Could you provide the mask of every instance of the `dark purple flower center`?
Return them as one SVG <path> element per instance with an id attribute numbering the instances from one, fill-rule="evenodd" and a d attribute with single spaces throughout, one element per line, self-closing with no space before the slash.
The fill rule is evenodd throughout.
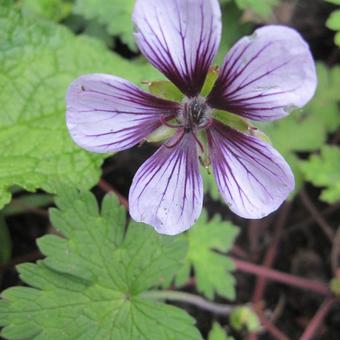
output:
<path id="1" fill-rule="evenodd" d="M 186 132 L 195 131 L 201 129 L 206 128 L 211 120 L 211 115 L 212 109 L 208 105 L 204 97 L 199 96 L 197 97 L 189 98 L 185 98 L 183 103 L 183 107 L 178 117 L 178 121 L 182 124 Z"/>

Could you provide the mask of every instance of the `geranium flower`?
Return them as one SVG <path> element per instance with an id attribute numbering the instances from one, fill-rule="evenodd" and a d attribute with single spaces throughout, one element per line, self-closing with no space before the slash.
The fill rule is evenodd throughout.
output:
<path id="1" fill-rule="evenodd" d="M 210 161 L 220 193 L 232 211 L 243 218 L 261 218 L 277 209 L 294 188 L 294 177 L 285 160 L 274 148 L 258 136 L 256 129 L 249 124 L 248 119 L 258 121 L 275 120 L 306 104 L 314 94 L 316 86 L 315 66 L 309 48 L 300 35 L 293 29 L 281 26 L 268 26 L 257 29 L 253 35 L 239 40 L 226 56 L 210 93 L 204 97 L 202 90 L 219 45 L 221 34 L 221 14 L 218 0 L 137 0 L 132 18 L 136 28 L 135 39 L 144 56 L 170 80 L 184 95 L 182 102 L 174 102 L 143 91 L 126 80 L 106 74 L 93 74 L 82 76 L 70 85 L 67 95 L 67 126 L 74 141 L 86 150 L 100 153 L 115 152 L 130 148 L 144 140 L 153 132 L 160 128 L 170 129 L 173 133 L 150 159 L 144 163 L 135 175 L 129 194 L 129 211 L 134 220 L 152 225 L 160 233 L 173 235 L 184 231 L 194 224 L 202 209 L 203 195 L 202 180 L 199 170 L 199 155 L 207 167 Z M 227 126 L 231 112 L 247 125 L 247 129 L 237 128 L 234 123 Z"/>

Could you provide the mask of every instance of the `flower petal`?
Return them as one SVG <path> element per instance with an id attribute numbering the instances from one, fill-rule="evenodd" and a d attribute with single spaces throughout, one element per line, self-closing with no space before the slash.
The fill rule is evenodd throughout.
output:
<path id="1" fill-rule="evenodd" d="M 252 36 L 242 38 L 231 50 L 226 56 L 217 81 L 208 99 L 210 106 L 232 112 L 253 120 L 273 120 L 285 116 L 294 109 L 303 107 L 314 95 L 317 83 L 315 65 L 308 46 L 297 31 L 283 26 L 268 26 L 257 29 Z"/>
<path id="2" fill-rule="evenodd" d="M 161 234 L 175 235 L 184 231 L 191 227 L 199 216 L 202 210 L 203 198 L 202 178 L 199 172 L 199 167 L 196 142 L 191 134 L 186 134 L 178 144 L 176 142 L 181 138 L 181 132 L 180 131 L 168 141 L 167 145 L 177 145 L 170 148 L 163 145 L 154 155 L 145 162 L 137 172 L 134 178 L 129 195 L 129 210 L 133 220 L 151 225 Z"/>
<path id="3" fill-rule="evenodd" d="M 135 35 L 138 46 L 146 58 L 165 75 L 185 94 L 190 97 L 198 94 L 202 87 L 209 68 L 216 54 L 219 45 L 221 34 L 221 13 L 218 0 L 137 0 L 133 15 L 136 31 Z"/>
<path id="4" fill-rule="evenodd" d="M 66 99 L 67 105 L 67 126 L 72 137 L 76 143 L 87 150 L 100 153 L 115 152 L 129 148 L 137 144 L 161 125 L 160 120 L 160 115 L 175 115 L 179 107 L 179 104 L 158 98 L 144 92 L 134 85 L 127 81 L 117 77 L 103 74 L 89 74 L 81 77 L 74 81 L 69 87 Z"/>
<path id="5" fill-rule="evenodd" d="M 276 210 L 287 197 L 290 192 L 294 189 L 294 177 L 290 168 L 286 162 L 280 154 L 268 144 L 255 137 L 249 136 L 232 129 L 218 122 L 214 122 L 212 126 L 208 129 L 207 133 L 213 170 L 220 193 L 233 212 L 244 218 L 261 218 Z"/>

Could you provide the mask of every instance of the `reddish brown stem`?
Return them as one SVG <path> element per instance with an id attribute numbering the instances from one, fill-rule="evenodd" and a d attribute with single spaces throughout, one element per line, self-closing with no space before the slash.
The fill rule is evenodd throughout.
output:
<path id="1" fill-rule="evenodd" d="M 239 246 L 238 245 L 234 245 L 231 250 L 231 253 L 240 258 L 247 259 L 249 258 L 248 254 Z"/>
<path id="2" fill-rule="evenodd" d="M 108 193 L 113 192 L 118 198 L 120 203 L 127 209 L 128 209 L 128 203 L 127 199 L 112 187 L 109 183 L 102 179 L 101 179 L 98 184 L 99 188 Z"/>
<path id="3" fill-rule="evenodd" d="M 299 194 L 302 202 L 305 207 L 310 213 L 321 229 L 324 233 L 326 237 L 331 241 L 329 242 L 333 242 L 334 236 L 334 232 L 330 225 L 327 222 L 310 199 L 308 195 L 305 190 L 302 189 Z"/>
<path id="4" fill-rule="evenodd" d="M 305 290 L 309 290 L 322 295 L 329 295 L 330 293 L 329 287 L 325 284 L 320 282 L 313 281 L 300 277 L 264 267 L 248 262 L 238 259 L 232 258 L 236 266 L 236 269 L 246 273 L 265 277 L 271 280 L 275 281 L 291 286 Z"/>
<path id="5" fill-rule="evenodd" d="M 271 244 L 268 249 L 265 256 L 263 263 L 263 267 L 269 268 L 272 266 L 276 256 L 277 251 L 280 238 L 286 221 L 288 216 L 291 205 L 290 203 L 286 203 L 279 212 L 279 216 L 275 225 L 275 229 Z M 265 292 L 266 282 L 267 281 L 266 277 L 260 276 L 257 279 L 256 285 L 254 291 L 252 300 L 254 304 L 256 304 L 261 301 Z"/>
<path id="6" fill-rule="evenodd" d="M 13 205 L 26 210 L 31 213 L 47 218 L 49 217 L 49 215 L 47 211 L 43 209 L 35 207 L 33 207 L 27 204 L 23 203 L 16 199 L 13 199 L 12 202 Z"/>
<path id="7" fill-rule="evenodd" d="M 272 335 L 274 339 L 279 340 L 289 340 L 289 338 L 278 328 L 270 321 L 267 319 L 265 317 L 262 312 L 261 314 L 260 312 L 259 317 L 261 321 L 261 322 L 267 331 Z"/>
<path id="8" fill-rule="evenodd" d="M 308 326 L 301 337 L 300 340 L 310 340 L 316 337 L 318 329 L 329 312 L 335 300 L 331 297 L 327 297 L 322 304 L 310 322 Z"/>

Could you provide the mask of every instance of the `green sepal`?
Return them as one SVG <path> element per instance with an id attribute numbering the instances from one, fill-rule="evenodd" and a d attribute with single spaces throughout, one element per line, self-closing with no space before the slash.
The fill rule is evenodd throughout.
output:
<path id="1" fill-rule="evenodd" d="M 216 110 L 215 112 L 214 110 L 213 118 L 234 129 L 238 131 L 258 138 L 267 143 L 271 144 L 271 140 L 270 139 L 267 135 L 252 124 L 247 120 L 235 114 L 226 111 Z"/>
<path id="2" fill-rule="evenodd" d="M 248 133 L 249 129 L 253 126 L 248 121 L 235 114 L 225 111 L 216 110 L 213 115 L 215 119 L 230 127 L 239 131 Z"/>
<path id="3" fill-rule="evenodd" d="M 219 69 L 216 65 L 215 67 L 211 67 L 208 73 L 202 89 L 201 94 L 203 97 L 207 97 L 210 93 L 218 77 L 219 71 Z"/>
<path id="4" fill-rule="evenodd" d="M 269 144 L 272 144 L 270 137 L 264 133 L 264 132 L 253 126 L 252 125 L 250 135 L 252 135 L 265 142 Z"/>
<path id="5" fill-rule="evenodd" d="M 169 81 L 165 80 L 160 80 L 162 81 L 157 81 L 147 82 L 148 88 L 149 86 L 149 91 L 154 95 L 160 97 L 164 99 L 170 100 L 178 102 L 181 102 L 184 96 L 180 91 L 174 84 Z"/>
<path id="6" fill-rule="evenodd" d="M 146 138 L 146 141 L 150 143 L 156 143 L 161 142 L 168 139 L 169 138 L 176 132 L 176 129 L 167 127 L 163 125 L 157 129 L 151 134 Z"/>

